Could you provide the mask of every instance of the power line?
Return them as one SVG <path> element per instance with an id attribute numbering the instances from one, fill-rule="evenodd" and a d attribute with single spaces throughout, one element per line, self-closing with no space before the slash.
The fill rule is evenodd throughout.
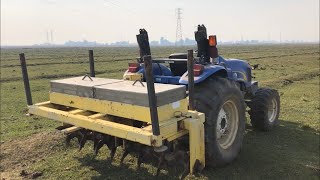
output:
<path id="1" fill-rule="evenodd" d="M 176 40 L 175 44 L 177 45 L 181 45 L 181 46 L 183 45 L 182 34 L 181 19 L 182 19 L 181 14 L 182 14 L 182 10 L 181 8 L 177 8 L 176 11 L 177 20 L 176 35 Z"/>

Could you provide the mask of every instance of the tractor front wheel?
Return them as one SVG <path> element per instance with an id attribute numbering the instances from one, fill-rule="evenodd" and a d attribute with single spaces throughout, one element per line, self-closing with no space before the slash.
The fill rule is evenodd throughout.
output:
<path id="1" fill-rule="evenodd" d="M 225 78 L 214 77 L 209 79 L 208 79 L 200 84 L 195 86 L 195 104 L 197 111 L 205 113 L 205 121 L 206 165 L 212 166 L 216 167 L 226 165 L 236 158 L 240 151 L 245 130 L 245 105 L 243 96 L 235 83 Z"/>
<path id="2" fill-rule="evenodd" d="M 248 112 L 250 116 L 252 126 L 256 129 L 258 129 L 264 131 L 268 131 L 270 130 L 278 124 L 278 121 L 280 109 L 280 98 L 278 93 L 276 90 L 267 88 L 261 88 L 257 90 L 257 91 L 251 102 L 248 104 L 250 108 L 249 112 Z"/>

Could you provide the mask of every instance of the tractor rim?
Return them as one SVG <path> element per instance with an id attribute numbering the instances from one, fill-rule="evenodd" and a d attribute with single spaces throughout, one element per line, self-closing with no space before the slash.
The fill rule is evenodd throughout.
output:
<path id="1" fill-rule="evenodd" d="M 233 143 L 237 134 L 238 128 L 239 119 L 238 114 L 238 109 L 236 105 L 233 101 L 230 100 L 225 102 L 219 112 L 218 116 L 216 132 L 217 134 L 217 139 L 221 148 L 226 149 L 230 147 Z"/>
<path id="2" fill-rule="evenodd" d="M 268 109 L 268 119 L 270 123 L 271 121 L 271 123 L 276 119 L 277 111 L 278 111 L 277 106 L 277 102 L 275 98 L 273 98 L 269 104 Z"/>

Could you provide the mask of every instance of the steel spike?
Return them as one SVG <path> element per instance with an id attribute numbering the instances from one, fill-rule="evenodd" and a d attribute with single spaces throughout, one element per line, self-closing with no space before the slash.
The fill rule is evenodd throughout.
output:
<path id="1" fill-rule="evenodd" d="M 164 159 L 164 155 L 165 153 L 164 152 L 160 152 L 159 160 L 157 168 L 156 176 L 159 176 L 160 172 L 161 169 L 160 169 L 163 164 Z"/>
<path id="2" fill-rule="evenodd" d="M 94 132 L 92 132 L 92 139 L 94 144 L 93 145 L 93 150 L 96 151 L 96 148 L 99 141 L 98 136 L 98 134 Z"/>
<path id="3" fill-rule="evenodd" d="M 87 133 L 84 129 L 83 133 L 82 131 L 80 135 L 81 137 L 79 144 L 79 151 L 81 151 L 85 144 L 87 140 Z"/>
<path id="4" fill-rule="evenodd" d="M 99 151 L 103 146 L 104 144 L 104 140 L 98 140 L 97 144 L 95 146 L 95 150 L 94 148 L 95 154 L 96 155 L 97 155 Z"/>
<path id="5" fill-rule="evenodd" d="M 142 161 L 144 156 L 142 148 L 141 147 L 139 154 L 137 162 L 137 169 L 140 169 Z"/>
<path id="6" fill-rule="evenodd" d="M 113 161 L 117 147 L 115 145 L 115 147 L 111 149 L 110 156 L 110 160 Z"/>
<path id="7" fill-rule="evenodd" d="M 68 134 L 65 139 L 66 146 L 69 147 L 70 145 L 70 141 L 75 137 L 73 133 L 69 134 Z"/>
<path id="8" fill-rule="evenodd" d="M 121 158 L 120 164 L 122 165 L 125 158 L 129 153 L 129 150 L 125 149 Z"/>

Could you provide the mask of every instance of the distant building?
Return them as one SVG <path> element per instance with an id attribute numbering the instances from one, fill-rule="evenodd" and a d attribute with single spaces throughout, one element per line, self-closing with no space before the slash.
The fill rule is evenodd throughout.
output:
<path id="1" fill-rule="evenodd" d="M 151 41 L 150 44 L 152 46 L 159 46 L 159 41 Z"/>
<path id="2" fill-rule="evenodd" d="M 63 44 L 66 46 L 70 46 L 83 47 L 98 46 L 105 45 L 103 44 L 98 43 L 95 41 L 92 42 L 85 40 L 81 41 L 68 41 Z"/>
<path id="3" fill-rule="evenodd" d="M 80 41 L 73 41 L 69 40 L 63 44 L 56 44 L 45 42 L 47 43 L 39 44 L 35 44 L 32 46 L 45 47 L 61 47 L 65 46 L 70 47 L 104 47 L 108 46 L 119 47 L 137 47 L 137 42 L 131 43 L 128 41 L 120 41 L 109 43 L 99 43 L 95 41 L 90 41 L 86 40 Z M 273 40 L 267 39 L 269 40 L 245 40 L 242 38 L 241 40 L 233 41 L 220 41 L 219 40 L 218 45 L 249 45 L 270 44 L 288 44 L 309 43 L 320 43 L 318 42 L 307 42 L 300 40 L 285 40 L 279 41 Z M 155 41 L 150 41 L 150 45 L 153 46 L 173 46 L 175 45 L 192 46 L 196 45 L 196 41 L 193 39 L 186 38 L 183 40 L 178 41 L 180 42 L 172 42 L 167 39 L 163 37 L 161 37 L 159 41 L 153 40 Z"/>
<path id="4" fill-rule="evenodd" d="M 186 38 L 185 39 L 183 45 L 189 46 L 190 45 L 196 45 L 196 41 L 192 39 Z"/>
<path id="5" fill-rule="evenodd" d="M 176 43 L 171 42 L 163 37 L 161 37 L 160 40 L 160 45 L 163 46 L 171 46 L 175 44 Z"/>
<path id="6" fill-rule="evenodd" d="M 130 45 L 129 41 L 120 41 L 112 43 L 108 46 L 130 46 Z"/>

